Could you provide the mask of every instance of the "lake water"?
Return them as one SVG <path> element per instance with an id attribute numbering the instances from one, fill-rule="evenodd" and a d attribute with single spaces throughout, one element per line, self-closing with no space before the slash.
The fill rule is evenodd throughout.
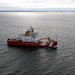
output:
<path id="1" fill-rule="evenodd" d="M 73 12 L 0 12 L 0 75 L 75 75 L 75 13 Z M 7 38 L 12 37 L 17 37 L 17 35 L 18 35 L 25 32 L 27 28 L 31 27 L 30 26 L 34 27 L 35 31 L 39 33 L 39 36 L 37 37 L 46 37 L 50 36 L 51 38 L 55 38 L 55 36 L 58 36 L 58 48 L 55 50 L 48 48 L 49 49 L 43 48 L 36 49 L 36 48 L 30 49 L 19 47 L 21 48 L 13 47 L 8 47 L 7 44 Z"/>

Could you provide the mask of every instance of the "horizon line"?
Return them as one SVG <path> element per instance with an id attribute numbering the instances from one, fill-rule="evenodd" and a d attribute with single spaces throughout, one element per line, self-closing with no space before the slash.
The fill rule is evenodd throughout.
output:
<path id="1" fill-rule="evenodd" d="M 1 11 L 0 9 L 0 12 L 75 12 L 75 8 L 44 8 L 42 9 L 16 9 L 10 10 L 12 9 L 6 10 L 2 9 Z"/>

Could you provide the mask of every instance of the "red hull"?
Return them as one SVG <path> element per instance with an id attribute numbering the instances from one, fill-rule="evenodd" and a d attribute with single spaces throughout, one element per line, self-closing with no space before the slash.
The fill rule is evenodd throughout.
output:
<path id="1" fill-rule="evenodd" d="M 16 46 L 29 47 L 48 47 L 50 45 L 48 44 L 43 45 L 33 42 L 27 42 L 17 41 L 7 40 L 7 44 L 11 46 Z"/>

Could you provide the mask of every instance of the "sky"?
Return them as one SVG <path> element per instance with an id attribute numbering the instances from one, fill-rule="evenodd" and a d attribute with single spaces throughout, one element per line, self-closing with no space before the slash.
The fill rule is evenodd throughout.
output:
<path id="1" fill-rule="evenodd" d="M 25 10 L 36 9 L 40 9 L 53 8 L 75 8 L 75 0 L 0 0 L 0 10 Z"/>

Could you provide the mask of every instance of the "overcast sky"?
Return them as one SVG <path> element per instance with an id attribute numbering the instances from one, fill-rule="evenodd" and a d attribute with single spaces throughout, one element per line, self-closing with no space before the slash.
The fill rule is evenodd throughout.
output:
<path id="1" fill-rule="evenodd" d="M 37 9 L 46 8 L 75 8 L 75 0 L 0 0 L 0 10 L 11 10 L 24 9 L 36 9 L 39 8 Z"/>

